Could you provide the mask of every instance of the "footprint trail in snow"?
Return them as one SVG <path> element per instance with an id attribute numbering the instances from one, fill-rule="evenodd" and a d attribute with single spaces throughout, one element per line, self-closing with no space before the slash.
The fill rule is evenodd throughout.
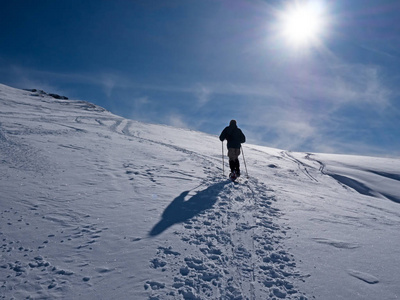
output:
<path id="1" fill-rule="evenodd" d="M 169 274 L 176 274 L 171 278 L 167 278 L 163 281 L 147 281 L 144 288 L 149 291 L 149 299 L 175 299 L 179 297 L 186 299 L 265 299 L 265 297 L 284 299 L 307 299 L 294 286 L 293 281 L 300 278 L 293 257 L 280 245 L 286 231 L 275 223 L 275 219 L 281 214 L 272 206 L 275 201 L 274 193 L 263 184 L 254 179 L 247 180 L 240 184 L 235 184 L 228 181 L 219 182 L 216 178 L 208 183 L 208 188 L 199 191 L 191 196 L 186 192 L 171 203 L 165 210 L 161 220 L 149 234 L 157 236 L 174 224 L 182 223 L 181 227 L 173 227 L 174 233 L 180 237 L 184 251 L 180 250 L 182 246 L 173 245 L 165 241 L 158 249 L 157 255 L 149 263 L 150 267 Z M 173 202 L 180 201 L 180 205 Z"/>

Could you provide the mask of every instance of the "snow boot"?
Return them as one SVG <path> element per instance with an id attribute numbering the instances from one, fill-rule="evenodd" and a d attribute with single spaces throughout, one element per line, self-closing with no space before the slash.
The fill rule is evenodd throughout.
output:
<path id="1" fill-rule="evenodd" d="M 236 161 L 232 160 L 229 160 L 229 163 L 231 171 L 229 175 L 230 180 L 235 181 L 237 178 L 238 177 L 236 169 Z"/>

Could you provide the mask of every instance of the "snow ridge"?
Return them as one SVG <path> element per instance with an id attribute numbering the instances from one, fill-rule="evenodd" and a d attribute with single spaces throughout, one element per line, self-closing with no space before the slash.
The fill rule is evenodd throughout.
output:
<path id="1" fill-rule="evenodd" d="M 250 178 L 242 176 L 237 184 L 228 181 L 222 173 L 221 144 L 217 137 L 198 132 L 124 119 L 88 102 L 56 98 L 44 92 L 23 91 L 0 85 L 0 298 L 5 299 L 231 299 L 398 299 L 400 292 L 398 280 L 400 228 L 399 198 L 400 159 L 323 154 L 299 153 L 245 144 L 246 160 Z"/>
<path id="2" fill-rule="evenodd" d="M 220 157 L 214 153 L 216 138 L 204 134 L 161 126 L 140 123 L 118 117 L 87 102 L 55 98 L 44 92 L 21 91 L 3 87 L 1 100 L 0 147 L 2 162 L 2 188 L 6 191 L 1 206 L 1 228 L 2 250 L 0 283 L 2 295 L 7 298 L 61 298 L 94 299 L 116 295 L 122 299 L 133 293 L 137 299 L 261 299 L 269 298 L 306 299 L 294 284 L 301 278 L 294 259 L 281 242 L 287 230 L 276 223 L 281 213 L 274 207 L 275 193 L 255 178 L 241 178 L 239 183 L 232 183 L 221 175 Z M 111 292 L 103 282 L 114 283 L 121 287 Z M 131 274 L 130 261 L 136 266 Z"/>

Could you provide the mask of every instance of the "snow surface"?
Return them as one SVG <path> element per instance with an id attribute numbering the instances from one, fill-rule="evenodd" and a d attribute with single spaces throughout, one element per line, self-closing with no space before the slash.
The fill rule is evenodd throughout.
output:
<path id="1" fill-rule="evenodd" d="M 237 185 L 227 180 L 227 161 L 225 157 L 225 176 L 222 169 L 221 144 L 217 137 L 199 132 L 137 122 L 119 117 L 93 104 L 83 101 L 55 99 L 44 93 L 18 90 L 0 84 L 0 232 L 1 248 L 0 271 L 0 297 L 6 299 L 315 299 L 398 299 L 400 295 L 399 271 L 400 267 L 400 159 L 291 152 L 248 144 L 243 145 L 249 178 L 241 159 L 243 175 Z"/>

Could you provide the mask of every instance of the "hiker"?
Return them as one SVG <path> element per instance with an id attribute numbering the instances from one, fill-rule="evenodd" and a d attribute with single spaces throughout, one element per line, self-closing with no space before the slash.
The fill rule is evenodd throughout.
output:
<path id="1" fill-rule="evenodd" d="M 231 120 L 230 125 L 225 128 L 220 135 L 219 139 L 223 142 L 226 138 L 227 143 L 229 162 L 230 170 L 231 168 L 231 173 L 237 175 L 234 177 L 240 177 L 240 166 L 238 157 L 240 156 L 241 143 L 245 143 L 246 139 L 242 131 L 237 126 L 236 120 Z"/>

